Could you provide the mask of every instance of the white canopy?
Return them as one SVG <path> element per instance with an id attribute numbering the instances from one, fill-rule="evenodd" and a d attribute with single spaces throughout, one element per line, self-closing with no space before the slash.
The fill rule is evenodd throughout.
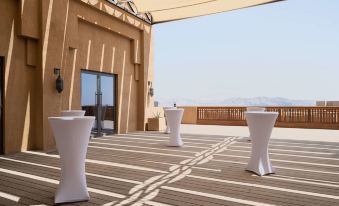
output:
<path id="1" fill-rule="evenodd" d="M 158 23 L 188 18 L 206 15 L 222 12 L 255 6 L 279 1 L 283 0 L 133 0 L 139 12 L 149 12 L 152 16 L 152 23 Z"/>

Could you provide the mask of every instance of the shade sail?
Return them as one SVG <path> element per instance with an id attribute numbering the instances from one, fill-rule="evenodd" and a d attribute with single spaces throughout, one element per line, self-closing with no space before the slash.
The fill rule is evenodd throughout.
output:
<path id="1" fill-rule="evenodd" d="M 283 0 L 133 0 L 139 12 L 149 12 L 152 16 L 153 20 L 152 23 L 158 23 L 188 18 L 206 15 L 239 9 L 249 7 L 280 1 Z"/>

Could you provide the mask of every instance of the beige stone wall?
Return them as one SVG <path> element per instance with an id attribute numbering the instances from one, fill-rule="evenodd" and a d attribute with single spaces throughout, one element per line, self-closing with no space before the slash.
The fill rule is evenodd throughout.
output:
<path id="1" fill-rule="evenodd" d="M 152 80 L 153 76 L 152 55 L 152 31 L 150 25 L 104 0 L 91 1 L 87 0 L 1 0 L 0 5 L 0 55 L 5 57 L 6 62 L 5 77 L 5 119 L 4 130 L 6 154 L 31 149 L 51 150 L 55 148 L 55 144 L 48 121 L 48 116 L 58 116 L 61 110 L 68 109 L 80 109 L 80 73 L 81 69 L 108 73 L 117 75 L 118 134 L 139 130 L 144 130 L 148 114 L 148 110 L 154 100 L 148 96 L 148 89 L 147 82 Z M 61 68 L 61 73 L 64 80 L 64 90 L 60 95 L 55 88 L 55 82 L 56 76 L 52 73 L 55 67 Z"/>
<path id="2" fill-rule="evenodd" d="M 32 57 L 27 57 L 27 51 L 33 48 L 34 39 L 28 39 L 23 36 L 21 32 L 21 24 L 18 13 L 20 4 L 20 1 L 6 0 L 1 0 L 0 5 L 0 56 L 5 57 L 5 66 L 4 71 L 2 71 L 4 78 L 3 86 L 4 94 L 4 121 L 3 125 L 5 141 L 5 153 L 12 153 L 22 150 L 33 149 L 40 144 L 34 139 L 35 133 L 35 117 L 31 114 L 35 114 L 35 101 L 36 95 L 34 82 L 36 81 L 37 68 L 27 64 Z"/>
<path id="3" fill-rule="evenodd" d="M 182 123 L 185 124 L 196 124 L 197 122 L 197 107 L 192 107 L 186 106 L 184 107 L 179 107 L 184 109 L 184 115 L 183 113 Z"/>

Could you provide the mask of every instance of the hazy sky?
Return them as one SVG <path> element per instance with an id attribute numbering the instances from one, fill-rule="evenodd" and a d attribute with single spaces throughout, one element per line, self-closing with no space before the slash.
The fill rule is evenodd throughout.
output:
<path id="1" fill-rule="evenodd" d="M 290 0 L 283 2 L 191 19 L 161 24 L 154 26 L 155 68 L 155 80 L 154 84 L 156 98 L 165 99 L 186 98 L 197 99 L 222 99 L 234 97 L 255 97 L 259 96 L 317 100 L 323 99 L 332 100 L 339 100 L 339 0 Z"/>

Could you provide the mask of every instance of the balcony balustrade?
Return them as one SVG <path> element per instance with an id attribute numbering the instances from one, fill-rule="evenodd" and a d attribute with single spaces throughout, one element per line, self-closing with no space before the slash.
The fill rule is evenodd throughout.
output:
<path id="1" fill-rule="evenodd" d="M 275 127 L 301 128 L 331 129 L 339 129 L 339 107 L 306 107 L 292 106 L 294 107 L 286 106 L 271 106 L 265 107 L 267 111 L 272 111 L 280 113 L 279 114 Z M 244 112 L 246 111 L 246 107 L 197 107 L 196 118 L 196 124 L 222 125 L 241 126 L 245 126 L 246 124 Z"/>

